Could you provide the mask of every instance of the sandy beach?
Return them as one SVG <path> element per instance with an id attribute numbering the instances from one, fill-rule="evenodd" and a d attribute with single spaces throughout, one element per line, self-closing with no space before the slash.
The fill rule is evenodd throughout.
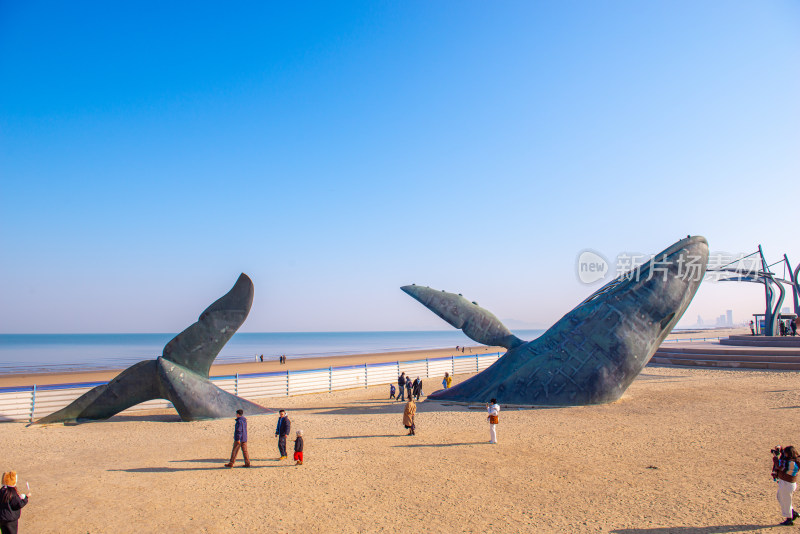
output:
<path id="1" fill-rule="evenodd" d="M 287 408 L 294 426 L 306 432 L 306 463 L 299 467 L 276 460 L 275 415 L 249 417 L 249 442 L 254 468 L 222 469 L 230 451 L 233 420 L 182 423 L 171 413 L 116 417 L 100 424 L 28 426 L 17 422 L 2 425 L 3 469 L 16 469 L 35 494 L 22 514 L 22 532 L 298 532 L 394 532 L 402 528 L 430 532 L 536 532 L 703 533 L 767 531 L 780 521 L 773 480 L 769 476 L 771 446 L 792 444 L 796 434 L 793 415 L 800 409 L 799 373 L 647 367 L 619 402 L 592 407 L 502 411 L 498 445 L 489 445 L 484 412 L 430 402 L 418 404 L 417 437 L 406 436 L 401 424 L 402 403 L 388 402 L 386 386 L 263 401 L 266 406 Z"/>

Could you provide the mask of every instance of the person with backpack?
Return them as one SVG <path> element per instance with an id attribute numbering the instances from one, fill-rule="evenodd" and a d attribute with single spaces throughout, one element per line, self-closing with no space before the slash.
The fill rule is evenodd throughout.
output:
<path id="1" fill-rule="evenodd" d="M 777 497 L 781 510 L 782 514 L 785 519 L 780 525 L 787 526 L 793 525 L 793 520 L 799 516 L 793 509 L 792 502 L 792 495 L 796 488 L 797 475 L 800 470 L 800 459 L 796 450 L 793 446 L 784 447 L 779 459 L 777 472 L 778 484 Z"/>

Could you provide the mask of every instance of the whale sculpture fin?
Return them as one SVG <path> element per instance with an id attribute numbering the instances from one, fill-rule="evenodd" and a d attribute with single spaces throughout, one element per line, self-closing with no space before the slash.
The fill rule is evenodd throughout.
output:
<path id="1" fill-rule="evenodd" d="M 121 373 L 107 384 L 100 385 L 87 392 L 64 408 L 41 419 L 36 423 L 69 422 L 106 419 L 132 406 L 151 399 L 170 400 L 183 421 L 228 417 L 238 409 L 246 409 L 248 414 L 272 413 L 273 411 L 224 391 L 209 380 L 210 367 L 220 350 L 246 319 L 253 301 L 254 290 L 252 281 L 242 273 L 231 290 L 206 309 L 196 322 L 172 339 L 164 348 L 162 357 L 137 363 Z"/>
<path id="2" fill-rule="evenodd" d="M 157 368 L 155 360 L 146 360 L 138 363 L 124 371 L 108 383 L 100 385 L 90 390 L 65 407 L 36 421 L 37 424 L 44 424 L 62 422 L 74 422 L 84 420 L 98 420 L 107 419 L 118 413 L 139 403 L 163 397 L 156 376 Z"/>
<path id="3" fill-rule="evenodd" d="M 251 415 L 274 413 L 275 411 L 263 407 L 223 390 L 207 379 L 179 365 L 160 358 L 157 362 L 159 381 L 166 394 L 183 421 L 192 421 L 228 417 L 238 409 L 242 409 L 246 414 Z"/>
<path id="4" fill-rule="evenodd" d="M 163 350 L 162 358 L 182 366 L 208 378 L 211 365 L 222 348 L 244 322 L 252 304 L 254 293 L 253 283 L 247 275 L 242 273 L 231 290 L 208 307 L 200 316 L 198 320 L 168 342 Z"/>
<path id="5" fill-rule="evenodd" d="M 455 294 L 415 285 L 401 286 L 403 291 L 421 303 L 451 325 L 461 330 L 472 340 L 490 346 L 500 346 L 510 349 L 525 343 L 511 333 L 496 316 L 460 295 Z"/>

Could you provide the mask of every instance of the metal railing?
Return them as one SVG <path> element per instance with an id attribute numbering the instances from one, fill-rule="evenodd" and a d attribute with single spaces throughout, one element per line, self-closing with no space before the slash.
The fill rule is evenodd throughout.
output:
<path id="1" fill-rule="evenodd" d="M 682 342 L 705 341 L 718 340 L 723 338 L 727 338 L 729 336 L 718 336 L 716 337 L 690 338 L 686 338 L 682 339 L 678 338 L 674 339 L 666 339 L 661 343 L 674 342 Z"/>
<path id="2" fill-rule="evenodd" d="M 327 392 L 395 383 L 399 374 L 404 371 L 408 376 L 424 378 L 443 377 L 446 371 L 453 375 L 480 372 L 500 358 L 500 352 L 413 360 L 302 370 L 216 376 L 210 378 L 213 383 L 224 390 L 249 400 Z M 91 389 L 108 382 L 84 382 L 80 383 L 22 386 L 0 388 L 0 422 L 32 421 L 61 409 Z M 172 403 L 157 398 L 134 406 L 121 413 L 127 413 L 146 410 L 173 408 Z M 432 387 L 429 383 L 426 389 L 432 391 L 439 388 L 438 383 Z"/>

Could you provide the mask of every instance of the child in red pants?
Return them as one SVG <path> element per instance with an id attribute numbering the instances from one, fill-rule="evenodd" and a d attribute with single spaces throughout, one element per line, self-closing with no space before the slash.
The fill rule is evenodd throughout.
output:
<path id="1" fill-rule="evenodd" d="M 303 430 L 298 430 L 296 433 L 296 437 L 294 451 L 294 460 L 296 461 L 296 465 L 303 465 Z"/>

